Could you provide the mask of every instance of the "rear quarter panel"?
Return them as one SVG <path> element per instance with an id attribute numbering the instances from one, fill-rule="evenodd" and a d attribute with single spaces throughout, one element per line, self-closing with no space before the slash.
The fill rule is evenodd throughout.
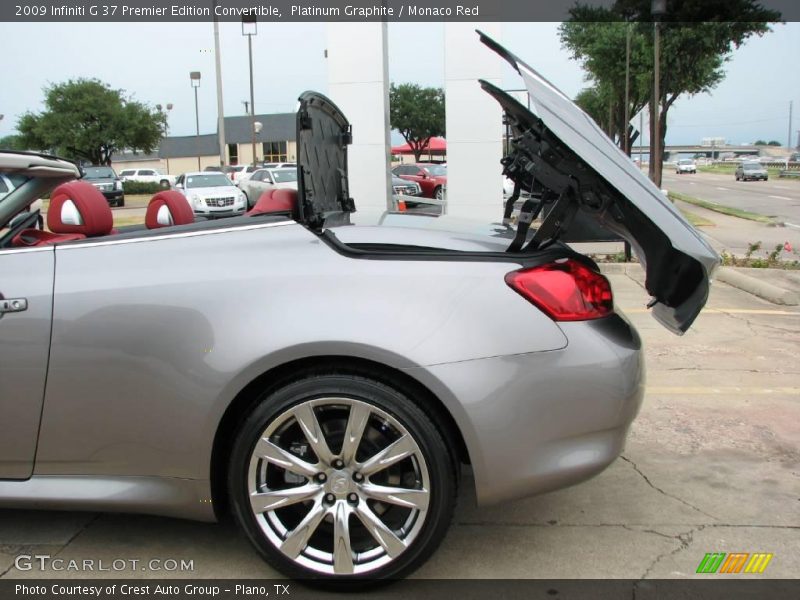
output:
<path id="1" fill-rule="evenodd" d="M 301 357 L 330 355 L 361 357 L 402 369 L 561 348 L 567 341 L 559 328 L 506 286 L 503 276 L 516 267 L 511 263 L 353 260 L 339 255 L 300 225 L 291 223 L 127 241 L 104 241 L 58 247 L 51 356 L 35 474 L 139 475 L 208 479 L 213 437 L 225 408 L 248 383 L 270 369 Z M 471 426 L 458 399 L 447 398 L 448 407 L 468 439 Z"/>

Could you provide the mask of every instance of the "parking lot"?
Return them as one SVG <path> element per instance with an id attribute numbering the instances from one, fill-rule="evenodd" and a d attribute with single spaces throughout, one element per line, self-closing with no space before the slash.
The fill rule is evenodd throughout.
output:
<path id="1" fill-rule="evenodd" d="M 632 430 L 626 452 L 609 469 L 589 482 L 561 491 L 500 506 L 476 509 L 468 469 L 465 474 L 454 524 L 438 552 L 414 576 L 426 578 L 668 578 L 693 576 L 706 552 L 769 552 L 775 555 L 762 577 L 796 577 L 800 561 L 800 386 L 800 308 L 774 305 L 721 283 L 715 282 L 708 307 L 683 339 L 671 335 L 647 314 L 640 270 L 620 265 L 610 276 L 618 304 L 637 326 L 645 342 L 648 362 L 648 389 L 644 406 Z M 279 576 L 260 560 L 231 522 L 208 524 L 144 516 L 0 510 L 0 578 L 76 577 L 135 577 L 270 578 Z M 95 572 L 19 570 L 13 564 L 20 554 L 95 561 L 168 559 L 192 561 L 193 571 L 133 570 Z"/>

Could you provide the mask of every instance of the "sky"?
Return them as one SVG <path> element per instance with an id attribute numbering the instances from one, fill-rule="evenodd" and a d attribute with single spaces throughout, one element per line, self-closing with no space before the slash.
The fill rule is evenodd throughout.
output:
<path id="1" fill-rule="evenodd" d="M 201 133 L 216 132 L 216 102 L 212 23 L 164 23 L 142 24 L 118 23 L 0 23 L 0 55 L 5 56 L 4 83 L 0 88 L 0 137 L 14 132 L 17 119 L 27 111 L 42 111 L 44 87 L 77 77 L 95 77 L 149 105 L 173 103 L 168 125 L 171 136 L 195 134 L 194 98 L 189 79 L 189 71 L 201 70 L 202 78 L 198 96 Z M 710 93 L 680 98 L 669 112 L 667 144 L 699 143 L 702 137 L 722 137 L 735 144 L 774 139 L 786 144 L 789 122 L 789 102 L 794 101 L 792 145 L 796 144 L 800 121 L 800 70 L 795 65 L 800 53 L 800 22 L 775 25 L 771 34 L 750 40 L 730 56 L 724 81 Z M 258 35 L 253 38 L 256 113 L 293 112 L 298 94 L 308 89 L 327 92 L 325 23 L 259 23 Z M 389 67 L 391 81 L 436 86 L 444 85 L 444 25 L 440 23 L 389 23 Z M 562 49 L 558 36 L 558 23 L 504 23 L 500 41 L 573 98 L 587 84 L 581 66 Z M 238 23 L 220 23 L 220 32 L 225 115 L 244 114 L 249 92 L 247 41 Z M 522 85 L 514 72 L 507 67 L 502 84 L 507 90 Z"/>

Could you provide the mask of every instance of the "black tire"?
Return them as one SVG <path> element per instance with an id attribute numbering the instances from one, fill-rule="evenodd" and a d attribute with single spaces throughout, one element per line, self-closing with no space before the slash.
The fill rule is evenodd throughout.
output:
<path id="1" fill-rule="evenodd" d="M 168 189 L 170 188 L 170 184 L 168 180 L 162 180 L 159 182 L 162 189 Z"/>
<path id="2" fill-rule="evenodd" d="M 121 198 L 117 201 L 117 206 L 119 207 L 123 207 L 125 206 L 125 202 L 124 198 L 125 197 Z"/>
<path id="3" fill-rule="evenodd" d="M 275 391 L 265 393 L 257 402 L 254 409 L 244 418 L 237 431 L 228 467 L 228 490 L 234 515 L 239 525 L 257 550 L 270 565 L 292 578 L 311 579 L 322 585 L 362 585 L 367 581 L 403 578 L 420 566 L 431 556 L 445 536 L 451 522 L 457 494 L 457 463 L 434 422 L 401 391 L 375 378 L 331 372 L 310 374 Z M 396 420 L 412 438 L 423 457 L 430 488 L 427 509 L 414 537 L 394 559 L 385 554 L 389 562 L 364 573 L 356 574 L 324 573 L 296 562 L 306 556 L 314 538 L 310 539 L 297 560 L 285 555 L 268 537 L 260 524 L 268 522 L 263 514 L 256 516 L 251 508 L 249 484 L 251 458 L 257 443 L 268 427 L 285 422 L 287 412 L 313 399 L 324 403 L 328 397 L 332 400 L 344 398 L 367 404 Z M 337 442 L 327 433 L 326 441 L 331 442 L 331 452 L 336 452 Z M 314 482 L 306 476 L 303 485 Z M 320 408 L 313 408 L 315 416 L 320 414 Z M 328 405 L 322 404 L 323 418 Z M 323 521 L 315 529 L 323 527 Z M 286 536 L 290 533 L 287 525 Z"/>

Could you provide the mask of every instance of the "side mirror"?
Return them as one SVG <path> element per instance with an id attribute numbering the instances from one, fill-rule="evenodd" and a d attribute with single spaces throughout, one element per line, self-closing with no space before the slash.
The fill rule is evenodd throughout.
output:
<path id="1" fill-rule="evenodd" d="M 430 177 L 429 176 L 427 172 L 423 171 L 422 170 L 421 175 L 422 179 L 426 179 Z"/>
<path id="2" fill-rule="evenodd" d="M 184 185 L 181 183 L 176 183 L 174 187 L 177 189 L 184 189 Z"/>

